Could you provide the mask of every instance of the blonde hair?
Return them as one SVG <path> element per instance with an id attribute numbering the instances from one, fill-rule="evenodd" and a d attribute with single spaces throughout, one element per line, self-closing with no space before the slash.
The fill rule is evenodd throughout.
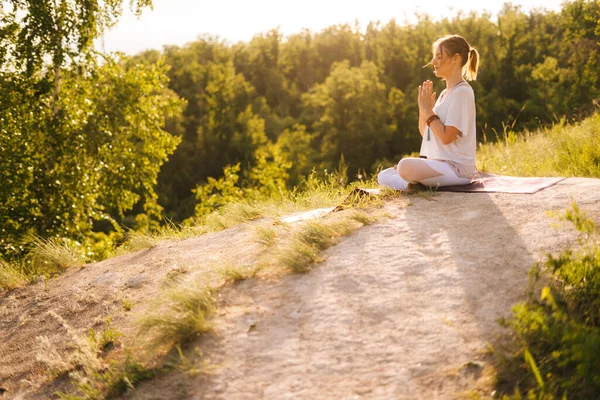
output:
<path id="1" fill-rule="evenodd" d="M 476 79 L 479 66 L 479 52 L 473 47 L 461 36 L 457 35 L 448 35 L 438 38 L 432 45 L 432 51 L 435 52 L 438 48 L 450 56 L 457 54 L 459 54 L 462 60 L 463 74 L 467 79 L 472 81 Z"/>

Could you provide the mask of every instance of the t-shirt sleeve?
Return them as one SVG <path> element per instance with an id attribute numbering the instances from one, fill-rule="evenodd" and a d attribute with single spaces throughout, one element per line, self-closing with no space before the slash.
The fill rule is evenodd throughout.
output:
<path id="1" fill-rule="evenodd" d="M 466 88 L 465 89 L 457 90 L 452 98 L 448 108 L 446 119 L 444 125 L 449 126 L 453 126 L 461 132 L 463 137 L 467 136 L 468 128 L 471 119 L 474 118 L 475 113 L 474 106 L 474 97 L 472 92 Z"/>

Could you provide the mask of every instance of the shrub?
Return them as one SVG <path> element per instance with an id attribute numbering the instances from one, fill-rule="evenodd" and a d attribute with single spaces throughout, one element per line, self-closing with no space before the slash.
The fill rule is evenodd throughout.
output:
<path id="1" fill-rule="evenodd" d="M 525 387 L 538 386 L 530 395 L 534 398 L 551 398 L 565 396 L 569 398 L 596 398 L 600 392 L 600 252 L 597 239 L 597 227 L 573 202 L 572 209 L 567 211 L 561 218 L 572 223 L 580 233 L 579 242 L 580 246 L 579 250 L 567 250 L 555 257 L 551 255 L 543 265 L 543 269 L 552 275 L 549 284 L 542 289 L 540 297 L 517 305 L 513 311 L 513 317 L 506 323 L 516 334 L 523 346 L 517 355 L 523 355 L 525 363 L 521 366 L 528 371 Z M 533 271 L 533 278 L 539 277 L 540 266 L 536 266 Z"/>

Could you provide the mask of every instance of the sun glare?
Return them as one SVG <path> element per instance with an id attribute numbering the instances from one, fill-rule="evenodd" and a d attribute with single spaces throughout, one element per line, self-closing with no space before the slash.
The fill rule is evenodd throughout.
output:
<path id="1" fill-rule="evenodd" d="M 139 20 L 129 10 L 125 11 L 117 27 L 106 33 L 103 39 L 99 41 L 99 47 L 109 51 L 121 51 L 131 54 L 150 48 L 160 49 L 165 45 L 181 45 L 195 40 L 199 35 L 208 34 L 220 37 L 230 42 L 249 41 L 255 34 L 279 28 L 284 36 L 299 32 L 304 28 L 317 32 L 331 25 L 347 23 L 363 31 L 370 21 L 387 22 L 393 18 L 400 23 L 415 23 L 417 14 L 427 14 L 436 19 L 452 16 L 460 11 L 467 12 L 472 10 L 481 13 L 486 11 L 494 15 L 502 8 L 505 0 L 491 0 L 484 2 L 473 0 L 451 2 L 436 0 L 425 0 L 405 2 L 392 2 L 381 0 L 372 0 L 368 2 L 352 0 L 348 1 L 332 0 L 323 1 L 309 0 L 292 2 L 271 0 L 260 0 L 253 2 L 238 0 L 207 1 L 189 0 L 154 0 L 153 10 L 146 9 Z M 525 12 L 534 8 L 559 9 L 561 0 L 516 0 L 512 4 L 520 4 Z"/>

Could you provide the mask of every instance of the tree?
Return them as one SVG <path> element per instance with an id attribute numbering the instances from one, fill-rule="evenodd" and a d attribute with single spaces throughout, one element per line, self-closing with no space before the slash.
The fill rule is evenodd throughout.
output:
<path id="1" fill-rule="evenodd" d="M 303 100 L 309 129 L 314 132 L 316 141 L 321 153 L 322 167 L 331 169 L 343 154 L 350 167 L 351 177 L 360 169 L 369 169 L 375 160 L 385 153 L 385 146 L 391 138 L 391 130 L 389 125 L 387 95 L 385 86 L 380 82 L 378 68 L 372 62 L 365 62 L 359 67 L 351 67 L 349 61 L 334 64 L 330 75 L 323 83 L 316 86 L 308 93 L 303 96 Z"/>
<path id="2" fill-rule="evenodd" d="M 26 246 L 18 247 L 23 238 L 32 235 L 47 237 L 65 237 L 91 245 L 96 222 L 111 221 L 114 229 L 119 230 L 127 212 L 138 206 L 137 222 L 143 226 L 160 219 L 161 211 L 155 191 L 156 177 L 162 164 L 178 145 L 179 139 L 162 130 L 167 118 L 180 112 L 181 100 L 166 92 L 166 68 L 165 64 L 139 65 L 129 63 L 126 57 L 118 58 L 106 56 L 99 65 L 99 55 L 92 50 L 93 40 L 107 27 L 115 23 L 121 11 L 121 0 L 79 2 L 64 0 L 51 2 L 11 0 L 3 3 L 0 30 L 3 34 L 0 38 L 0 122 L 0 167 L 4 184 L 0 192 L 0 223 L 3 227 L 0 252 L 4 256 L 17 256 L 26 251 Z M 137 12 L 152 3 L 147 0 L 132 1 Z"/>
<path id="3" fill-rule="evenodd" d="M 89 0 L 84 2 L 71 0 L 37 1 L 6 0 L 1 3 L 0 35 L 0 71 L 13 70 L 24 72 L 29 76 L 45 70 L 49 65 L 54 72 L 54 77 L 58 78 L 60 69 L 78 62 L 90 55 L 89 51 L 93 45 L 93 41 L 106 29 L 114 26 L 122 12 L 122 0 Z M 152 6 L 152 0 L 131 0 L 130 4 L 136 15 L 140 15 L 143 8 Z"/>
<path id="4" fill-rule="evenodd" d="M 255 149 L 266 142 L 264 129 L 255 130 L 253 124 L 258 123 L 252 106 L 254 93 L 254 88 L 247 82 L 242 74 L 236 73 L 232 60 L 221 62 L 215 62 L 204 60 L 197 50 L 220 45 L 214 43 L 209 46 L 193 46 L 180 49 L 169 49 L 169 59 L 184 63 L 172 72 L 171 87 L 188 102 L 184 115 L 182 144 L 160 174 L 160 190 L 170 206 L 167 210 L 168 216 L 177 220 L 183 220 L 193 214 L 194 198 L 192 191 L 200 182 L 206 181 L 208 177 L 219 177 L 222 173 L 223 167 L 240 162 L 245 163 L 251 162 Z"/>
<path id="5" fill-rule="evenodd" d="M 280 150 L 285 159 L 290 163 L 290 168 L 289 172 L 290 178 L 288 182 L 289 186 L 293 187 L 299 184 L 304 176 L 307 176 L 313 167 L 314 163 L 318 158 L 318 152 L 312 148 L 311 143 L 313 138 L 306 130 L 306 126 L 299 124 L 295 124 L 292 128 L 284 130 L 277 140 L 276 145 Z"/>

